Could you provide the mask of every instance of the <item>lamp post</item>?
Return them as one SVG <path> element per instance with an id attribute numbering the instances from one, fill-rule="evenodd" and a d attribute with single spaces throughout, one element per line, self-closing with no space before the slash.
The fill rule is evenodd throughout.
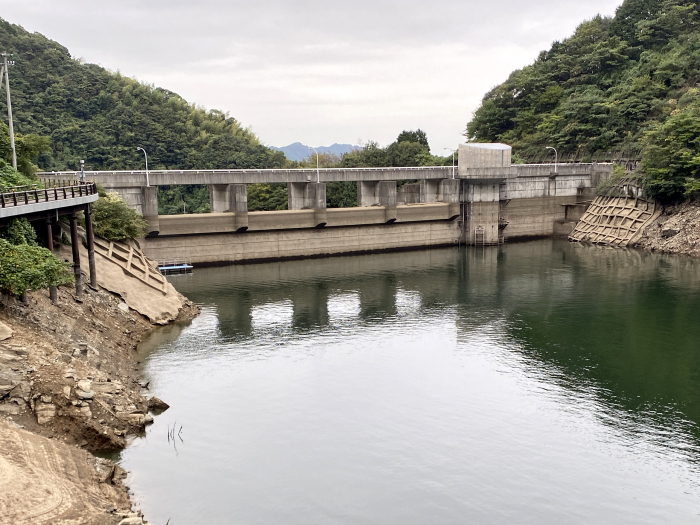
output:
<path id="1" fill-rule="evenodd" d="M 555 153 L 555 161 L 554 168 L 555 174 L 557 171 L 558 157 L 558 153 L 555 147 L 546 147 L 546 149 L 550 149 L 554 151 Z"/>
<path id="2" fill-rule="evenodd" d="M 312 147 L 309 147 L 316 153 L 317 163 L 317 183 L 320 183 L 320 179 L 319 162 L 319 155 L 316 149 Z"/>
<path id="3" fill-rule="evenodd" d="M 444 150 L 448 150 L 452 152 L 452 178 L 455 179 L 455 153 L 457 150 L 449 148 L 444 148 Z"/>
<path id="4" fill-rule="evenodd" d="M 149 177 L 148 162 L 148 158 L 147 153 L 144 148 L 140 147 L 137 147 L 137 151 L 141 151 L 143 152 L 145 157 L 146 177 L 146 187 L 150 187 Z"/>

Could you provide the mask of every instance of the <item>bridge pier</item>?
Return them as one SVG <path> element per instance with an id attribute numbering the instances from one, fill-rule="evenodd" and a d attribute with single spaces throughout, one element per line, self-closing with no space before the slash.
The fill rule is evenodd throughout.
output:
<path id="1" fill-rule="evenodd" d="M 79 247 L 80 239 L 78 235 L 77 224 L 77 214 L 74 210 L 70 216 L 70 227 L 72 251 L 72 255 L 74 271 L 76 293 L 77 299 L 82 299 L 83 294 L 82 279 L 82 275 L 80 265 L 80 254 Z"/>
<path id="2" fill-rule="evenodd" d="M 53 241 L 52 223 L 53 219 L 51 218 L 46 218 L 46 239 L 47 249 L 53 253 L 54 250 Z M 57 287 L 52 285 L 49 289 L 49 294 L 51 302 L 54 306 L 58 303 L 57 292 Z"/>
<path id="3" fill-rule="evenodd" d="M 235 223 L 236 231 L 242 232 L 248 229 L 247 184 L 213 184 L 209 186 L 211 213 L 235 213 Z"/>
<path id="4" fill-rule="evenodd" d="M 287 184 L 288 190 L 288 210 L 314 209 L 315 215 L 314 221 L 316 227 L 321 227 L 325 226 L 327 222 L 326 191 L 326 187 L 325 183 L 301 183 L 293 182 Z"/>
<path id="5" fill-rule="evenodd" d="M 88 253 L 89 272 L 90 278 L 90 284 L 93 288 L 97 288 L 97 280 L 95 256 L 94 241 L 91 206 L 88 204 L 84 212 L 85 219 Z"/>
<path id="6" fill-rule="evenodd" d="M 396 207 L 397 203 L 397 185 L 396 181 L 357 181 L 358 200 L 358 206 L 362 207 L 381 206 L 385 206 L 385 215 L 386 223 L 391 223 L 396 221 L 397 217 Z"/>
<path id="7" fill-rule="evenodd" d="M 158 233 L 160 229 L 158 211 L 157 186 L 144 186 L 142 189 L 142 213 L 148 225 L 146 234 L 154 233 Z"/>

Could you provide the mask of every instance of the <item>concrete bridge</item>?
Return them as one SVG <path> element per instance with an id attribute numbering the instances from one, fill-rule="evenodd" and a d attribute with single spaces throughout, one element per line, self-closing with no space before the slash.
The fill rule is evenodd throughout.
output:
<path id="1" fill-rule="evenodd" d="M 85 172 L 86 177 L 119 194 L 131 206 L 144 215 L 150 227 L 145 244 L 145 252 L 155 259 L 183 258 L 195 263 L 216 263 L 402 249 L 455 244 L 497 245 L 509 239 L 566 235 L 594 195 L 597 184 L 611 174 L 612 165 L 581 164 L 511 165 L 511 147 L 501 144 L 460 144 L 457 167 L 373 168 L 346 168 L 283 170 L 190 170 Z M 211 214 L 158 216 L 157 186 L 206 183 L 210 189 Z M 249 212 L 247 205 L 247 183 L 287 183 L 288 211 Z M 358 208 L 326 209 L 326 182 L 353 181 L 357 183 Z M 80 172 L 48 172 L 39 174 L 42 179 L 78 179 Z M 397 181 L 419 180 L 399 187 Z"/>

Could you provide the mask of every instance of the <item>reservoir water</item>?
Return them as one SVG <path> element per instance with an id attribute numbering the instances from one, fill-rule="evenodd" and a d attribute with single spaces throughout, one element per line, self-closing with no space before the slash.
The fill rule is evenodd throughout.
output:
<path id="1" fill-rule="evenodd" d="M 700 260 L 539 240 L 487 249 L 447 249 L 203 269 L 170 279 L 179 290 L 202 307 L 202 315 L 189 324 L 163 327 L 142 343 L 140 350 L 151 392 L 172 405 L 120 456 L 136 501 L 149 521 L 159 524 L 343 524 L 700 524 Z"/>

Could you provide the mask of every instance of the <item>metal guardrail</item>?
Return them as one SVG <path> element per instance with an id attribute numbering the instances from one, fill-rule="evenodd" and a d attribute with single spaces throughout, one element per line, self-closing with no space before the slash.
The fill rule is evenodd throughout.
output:
<path id="1" fill-rule="evenodd" d="M 36 188 L 29 190 L 19 191 L 15 191 L 0 193 L 0 208 L 14 207 L 44 202 L 64 200 L 93 195 L 97 194 L 97 187 L 95 183 L 84 183 L 74 184 L 60 185 L 57 184 L 50 188 L 40 189 Z"/>
<path id="2" fill-rule="evenodd" d="M 195 169 L 187 170 L 182 169 L 166 170 L 148 170 L 149 175 L 194 174 L 234 174 L 257 173 L 286 173 L 313 172 L 331 172 L 342 171 L 357 172 L 383 170 L 401 172 L 451 170 L 453 166 L 419 166 L 415 167 L 372 167 L 350 168 L 306 168 L 288 168 L 256 169 L 252 168 L 246 169 L 208 169 L 199 170 Z M 105 170 L 87 171 L 84 172 L 86 176 L 107 175 L 146 175 L 146 170 Z M 61 176 L 66 176 L 77 177 L 81 176 L 81 171 L 54 171 L 52 172 L 40 172 L 36 175 L 43 178 Z"/>

